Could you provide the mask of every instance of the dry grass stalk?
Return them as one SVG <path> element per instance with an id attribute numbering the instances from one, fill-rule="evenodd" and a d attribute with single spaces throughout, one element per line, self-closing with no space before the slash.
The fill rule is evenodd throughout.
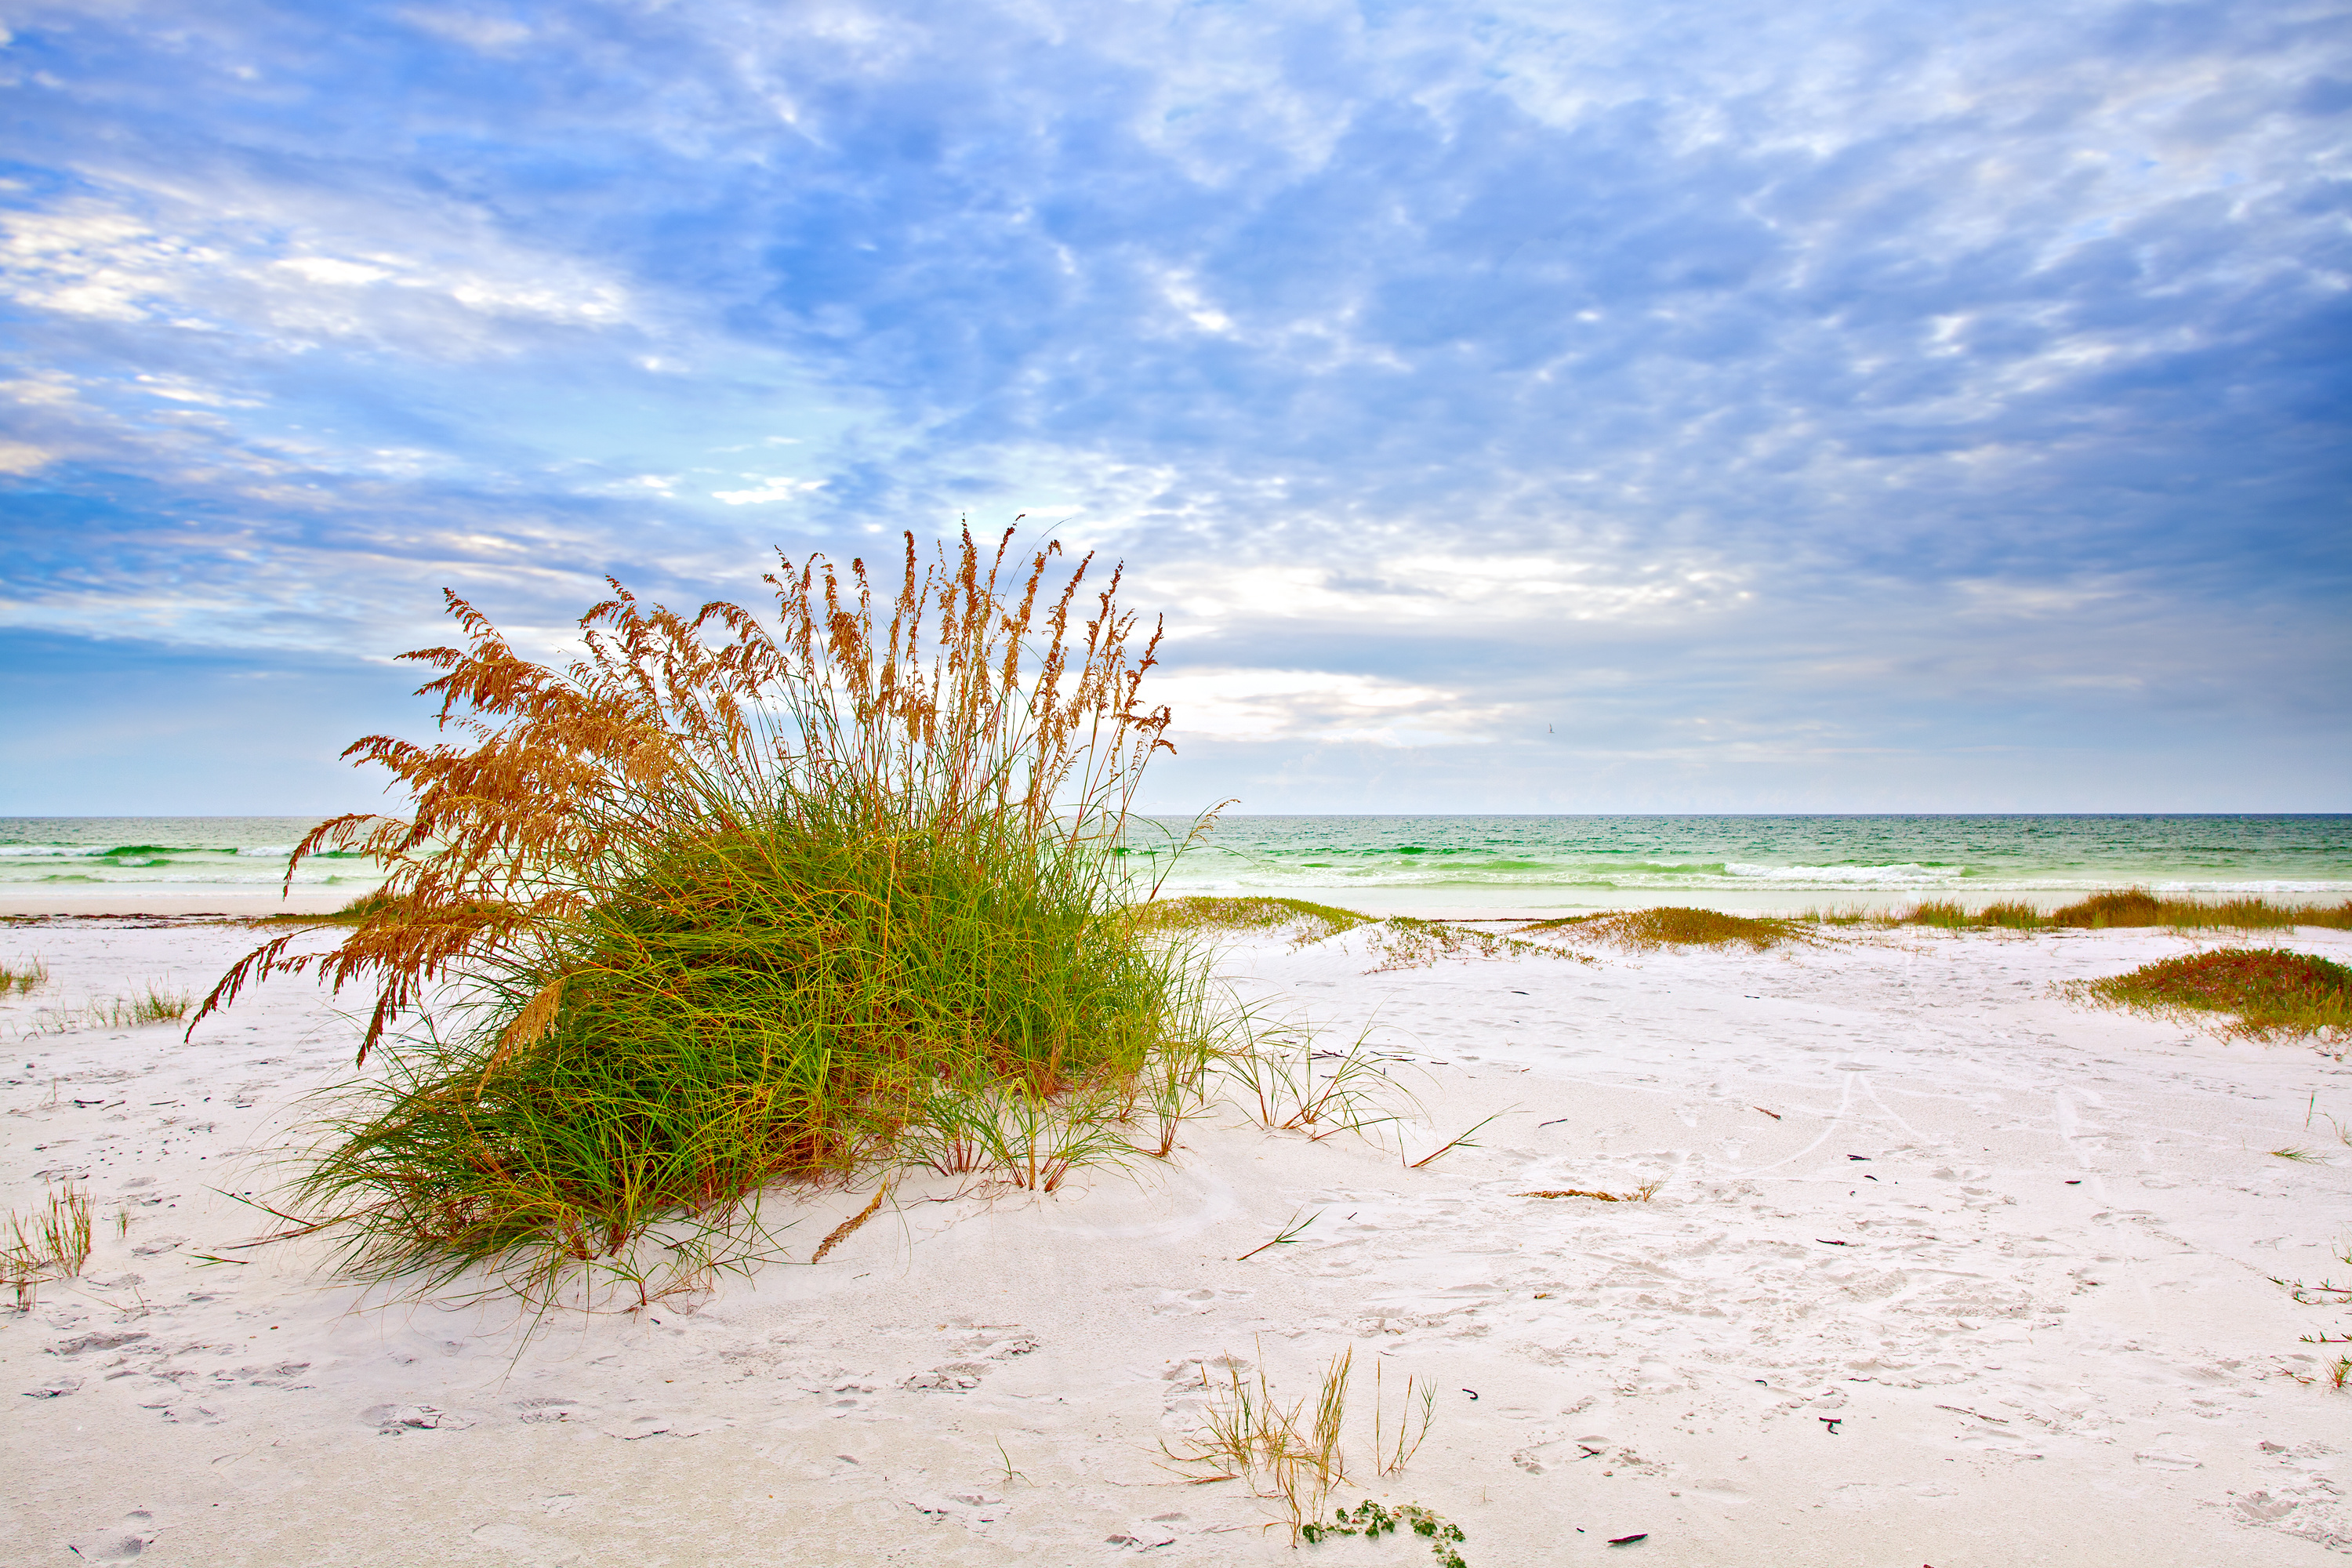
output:
<path id="1" fill-rule="evenodd" d="M 1382 1478 L 1401 1473 L 1425 1441 L 1433 1420 L 1436 1391 L 1433 1385 L 1417 1386 L 1415 1378 L 1409 1374 L 1403 1398 L 1404 1410 L 1401 1413 L 1393 1438 L 1386 1437 L 1382 1394 L 1383 1363 L 1375 1361 L 1376 1386 L 1374 1450 L 1376 1469 Z M 1417 1391 L 1419 1401 L 1419 1423 L 1412 1420 Z"/>
<path id="2" fill-rule="evenodd" d="M 1579 1198 L 1610 1203 L 1651 1201 L 1665 1184 L 1662 1179 L 1647 1183 L 1627 1193 L 1613 1194 L 1603 1191 L 1576 1189 L 1528 1191 L 1513 1195 L 1542 1199 Z"/>
<path id="3" fill-rule="evenodd" d="M 813 1252 L 809 1260 L 811 1266 L 819 1263 L 840 1243 L 859 1228 L 877 1213 L 888 1196 L 889 1189 L 887 1185 L 877 1190 L 866 1205 L 856 1214 L 844 1220 L 828 1234 Z"/>

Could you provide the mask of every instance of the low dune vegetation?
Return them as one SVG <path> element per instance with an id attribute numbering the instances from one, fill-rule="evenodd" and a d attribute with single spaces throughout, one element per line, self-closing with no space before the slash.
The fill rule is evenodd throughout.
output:
<path id="1" fill-rule="evenodd" d="M 1132 911 L 1139 930 L 1149 933 L 1203 936 L 1215 932 L 1280 933 L 1297 948 L 1358 932 L 1378 963 L 1370 973 L 1424 967 L 1443 958 L 1496 959 L 1527 956 L 1574 956 L 1520 936 L 1460 921 L 1403 916 L 1378 917 L 1342 908 L 1289 898 L 1193 896 L 1140 903 Z"/>
<path id="2" fill-rule="evenodd" d="M 2310 927 L 2352 931 L 2352 900 L 2335 904 L 2275 902 L 2260 896 L 2213 900 L 2160 896 L 2142 888 L 2101 892 L 2042 914 L 2032 904 L 2017 900 L 1992 902 L 1971 910 L 1954 900 L 1927 900 L 1895 913 L 1864 908 L 1811 911 L 1801 918 L 1811 923 L 1848 926 L 1915 926 L 1943 929 L 2083 930 L 2151 928 L 2258 930 Z"/>
<path id="3" fill-rule="evenodd" d="M 2352 900 L 2335 904 L 2284 904 L 2258 897 L 2210 901 L 2161 897 L 2140 888 L 2100 894 L 2054 910 L 2049 918 L 2050 925 L 2090 929 L 2151 927 L 2242 929 L 2284 929 L 2301 925 L 2352 931 Z"/>
<path id="4" fill-rule="evenodd" d="M 1810 937 L 1798 922 L 1785 919 L 1748 917 L 1694 908 L 1670 906 L 1650 909 L 1565 917 L 1536 922 L 1519 929 L 1521 936 L 1541 933 L 1570 941 L 1591 941 L 1637 951 L 1667 946 L 1717 946 L 1738 942 L 1758 952 Z"/>
<path id="5" fill-rule="evenodd" d="M 2225 1034 L 2258 1040 L 2352 1029 L 2352 968 L 2317 957 L 2277 948 L 2226 949 L 2163 960 L 2107 979 L 2074 983 L 2068 990 L 2077 998 L 2150 1015 L 2214 1024 Z"/>
<path id="6" fill-rule="evenodd" d="M 1375 922 L 1374 917 L 1338 907 L 1289 898 L 1193 896 L 1156 900 L 1136 906 L 1134 915 L 1139 930 L 1155 933 L 1203 934 L 1215 931 L 1284 932 L 1301 944 L 1319 941 Z"/>
<path id="7" fill-rule="evenodd" d="M 474 607 L 450 595 L 467 646 L 420 650 L 450 744 L 365 738 L 345 754 L 388 768 L 415 801 L 407 816 L 350 816 L 323 824 L 297 850 L 359 849 L 391 870 L 383 889 L 346 911 L 347 936 L 323 951 L 290 931 L 250 952 L 213 990 L 200 1019 L 268 975 L 308 972 L 375 990 L 358 1058 L 377 1068 L 341 1089 L 283 1207 L 294 1233 L 334 1235 L 358 1277 L 434 1289 L 478 1265 L 541 1303 L 581 1277 L 634 1284 L 642 1299 L 757 1256 L 774 1242 L 756 1194 L 774 1183 L 843 1184 L 917 1163 L 1050 1190 L 1077 1163 L 1168 1151 L 1216 1044 L 1203 968 L 1180 932 L 1149 931 L 1111 853 L 1169 714 L 1139 705 L 1154 651 L 1108 585 L 1082 600 L 1088 563 L 1010 556 L 1010 532 L 990 554 L 969 537 L 924 562 L 908 535 L 898 594 L 878 607 L 862 562 L 842 574 L 816 558 L 770 577 L 781 612 L 775 631 L 728 603 L 684 617 L 621 591 L 582 617 L 585 656 L 562 671 L 523 658 Z"/>

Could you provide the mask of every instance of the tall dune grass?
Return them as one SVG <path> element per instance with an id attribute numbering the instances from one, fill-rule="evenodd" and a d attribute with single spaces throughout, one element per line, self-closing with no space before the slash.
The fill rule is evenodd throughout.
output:
<path id="1" fill-rule="evenodd" d="M 732 604 L 686 616 L 642 605 L 620 587 L 581 619 L 587 654 L 562 672 L 522 658 L 471 605 L 449 596 L 467 645 L 406 655 L 444 672 L 425 686 L 458 742 L 426 747 L 370 736 L 345 753 L 388 768 L 415 800 L 407 817 L 345 816 L 320 826 L 297 850 L 360 849 L 391 869 L 339 947 L 317 952 L 292 931 L 251 952 L 215 987 L 200 1019 L 268 975 L 311 971 L 376 992 L 358 1057 L 388 1056 L 385 1070 L 347 1087 L 295 1198 L 302 1227 L 339 1233 L 354 1272 L 434 1288 L 482 1263 L 542 1301 L 585 1266 L 651 1287 L 638 1259 L 651 1242 L 671 1248 L 670 1285 L 765 1246 L 755 1195 L 771 1183 L 844 1181 L 877 1164 L 919 1160 L 1050 1189 L 1073 1165 L 1129 1151 L 1112 1131 L 1147 1108 L 1179 1116 L 1200 1080 L 1213 1023 L 1191 948 L 1139 930 L 1111 850 L 1170 715 L 1139 703 L 1157 645 L 1116 602 L 1118 577 L 1082 600 L 1089 563 L 1012 555 L 1009 531 L 991 554 L 966 535 L 926 563 L 908 535 L 897 595 L 879 605 L 862 562 L 843 575 L 815 557 L 769 577 L 781 614 L 773 633 Z"/>

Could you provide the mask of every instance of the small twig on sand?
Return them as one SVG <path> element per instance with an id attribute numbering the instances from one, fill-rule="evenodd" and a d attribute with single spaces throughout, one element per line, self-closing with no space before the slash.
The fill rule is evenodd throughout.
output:
<path id="1" fill-rule="evenodd" d="M 855 1215 L 844 1221 L 824 1238 L 810 1258 L 811 1266 L 821 1262 L 835 1247 L 877 1213 L 888 1195 L 890 1188 L 887 1184 L 877 1192 L 866 1207 Z"/>

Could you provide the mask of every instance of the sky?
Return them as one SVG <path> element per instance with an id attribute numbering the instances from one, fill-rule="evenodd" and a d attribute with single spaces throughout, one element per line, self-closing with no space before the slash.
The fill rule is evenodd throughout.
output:
<path id="1" fill-rule="evenodd" d="M 758 601 L 773 553 L 893 554 L 895 537 L 1008 524 L 1128 563 L 1127 599 L 1168 626 L 1157 690 L 1177 716 L 1145 804 L 1184 813 L 1232 795 L 1244 812 L 2323 811 L 2352 809 L 2352 16 L 2340 4 L 1965 0 L 1570 3 L 856 4 L 655 0 L 521 5 L 0 0 L 0 814 L 275 814 L 369 807 L 382 784 L 336 760 L 361 732 L 429 731 L 403 649 L 448 640 L 445 586 L 550 650 L 612 574 L 648 599 Z"/>

